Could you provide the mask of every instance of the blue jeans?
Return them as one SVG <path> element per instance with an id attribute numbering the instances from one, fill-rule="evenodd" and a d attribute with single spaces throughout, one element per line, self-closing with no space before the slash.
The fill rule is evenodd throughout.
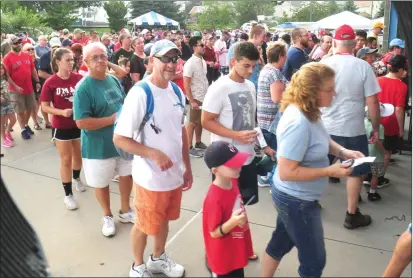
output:
<path id="1" fill-rule="evenodd" d="M 276 228 L 266 248 L 266 253 L 274 259 L 278 261 L 295 246 L 298 251 L 298 256 L 300 264 L 298 272 L 301 277 L 320 277 L 325 266 L 326 262 L 326 254 L 323 235 L 323 229 L 321 220 L 320 209 L 318 205 L 318 201 L 304 201 L 284 193 L 272 186 L 271 190 L 273 202 L 278 214 Z"/>

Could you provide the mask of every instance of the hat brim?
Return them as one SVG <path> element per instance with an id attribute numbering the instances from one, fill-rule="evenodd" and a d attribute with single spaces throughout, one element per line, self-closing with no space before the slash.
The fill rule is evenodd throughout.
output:
<path id="1" fill-rule="evenodd" d="M 224 166 L 231 168 L 241 168 L 248 159 L 250 156 L 250 154 L 249 153 L 239 152 L 238 150 L 238 153 L 225 163 Z"/>
<path id="2" fill-rule="evenodd" d="M 395 110 L 393 105 L 391 104 L 386 104 L 380 103 L 380 116 L 382 117 L 386 117 L 390 116 L 394 113 L 394 109 Z"/>
<path id="3" fill-rule="evenodd" d="M 168 47 L 164 49 L 163 49 L 155 54 L 154 56 L 162 57 L 163 56 L 167 53 L 172 50 L 178 50 L 176 51 L 180 54 L 178 55 L 182 55 L 182 53 L 180 49 L 176 47 Z"/>

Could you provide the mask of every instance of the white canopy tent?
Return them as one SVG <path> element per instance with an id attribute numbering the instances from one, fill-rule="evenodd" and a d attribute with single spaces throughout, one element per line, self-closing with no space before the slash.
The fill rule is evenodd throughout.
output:
<path id="1" fill-rule="evenodd" d="M 158 25 L 163 26 L 177 26 L 179 30 L 180 28 L 180 23 L 176 21 L 171 19 L 152 11 L 149 12 L 133 19 L 129 21 L 129 23 L 133 23 L 134 25 L 143 26 L 147 25 L 150 26 L 154 26 Z"/>
<path id="2" fill-rule="evenodd" d="M 350 25 L 354 29 L 371 29 L 371 20 L 362 16 L 353 13 L 348 11 L 343 11 L 343 12 L 327 17 L 316 22 L 314 24 L 311 29 L 329 29 L 333 30 L 345 24 Z"/>

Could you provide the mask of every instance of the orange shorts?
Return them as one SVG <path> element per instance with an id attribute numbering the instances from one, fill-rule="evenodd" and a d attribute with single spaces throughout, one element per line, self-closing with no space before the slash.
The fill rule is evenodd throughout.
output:
<path id="1" fill-rule="evenodd" d="M 136 218 L 135 224 L 140 231 L 148 235 L 155 235 L 159 233 L 161 226 L 165 221 L 176 220 L 179 218 L 182 195 L 182 186 L 181 186 L 174 190 L 170 191 L 150 191 L 134 183 L 135 191 L 135 204 Z"/>

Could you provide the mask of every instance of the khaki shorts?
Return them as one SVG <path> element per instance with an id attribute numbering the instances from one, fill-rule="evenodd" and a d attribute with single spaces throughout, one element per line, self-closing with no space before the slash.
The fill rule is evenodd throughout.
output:
<path id="1" fill-rule="evenodd" d="M 182 195 L 182 186 L 179 187 L 171 191 L 150 191 L 134 183 L 135 193 L 135 199 L 134 199 L 136 214 L 136 218 L 135 224 L 139 230 L 147 235 L 157 235 L 159 232 L 162 224 L 166 221 L 177 220 L 180 215 L 180 210 Z"/>
<path id="2" fill-rule="evenodd" d="M 190 117 L 189 122 L 195 124 L 201 124 L 201 121 L 202 109 L 200 109 L 194 110 L 191 106 L 190 111 Z M 200 106 L 202 106 L 202 102 L 195 100 L 199 105 Z"/>
<path id="3" fill-rule="evenodd" d="M 19 113 L 23 113 L 26 111 L 33 111 L 36 107 L 36 102 L 34 93 L 28 94 L 21 94 L 11 93 L 10 96 L 11 100 L 13 104 L 13 107 L 16 113 L 21 114 Z"/>

